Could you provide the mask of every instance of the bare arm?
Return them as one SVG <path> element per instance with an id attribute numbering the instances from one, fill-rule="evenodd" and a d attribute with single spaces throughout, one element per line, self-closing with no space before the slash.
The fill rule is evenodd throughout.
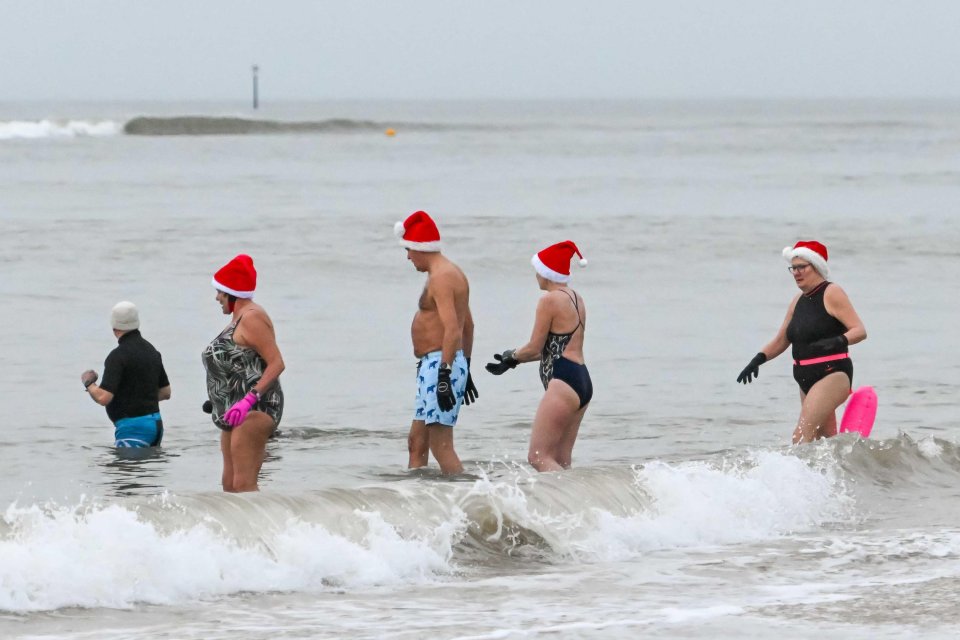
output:
<path id="1" fill-rule="evenodd" d="M 866 339 L 867 335 L 864 325 L 852 305 L 847 295 L 842 288 L 835 284 L 827 288 L 824 297 L 824 305 L 827 312 L 832 316 L 838 319 L 847 329 L 844 335 L 850 345 L 858 343 Z"/>
<path id="2" fill-rule="evenodd" d="M 472 315 L 468 307 L 466 314 L 462 336 L 462 347 L 465 357 L 469 359 L 472 355 L 472 351 L 474 336 L 474 323 Z"/>
<path id="3" fill-rule="evenodd" d="M 162 401 L 167 400 L 171 398 L 171 389 L 170 385 L 168 385 L 163 387 L 158 390 L 158 401 Z"/>
<path id="4" fill-rule="evenodd" d="M 516 349 L 515 356 L 520 363 L 534 361 L 539 359 L 550 329 L 555 309 L 555 304 L 551 295 L 544 295 L 538 302 L 533 330 L 529 342 Z"/>
<path id="5" fill-rule="evenodd" d="M 276 342 L 273 326 L 264 312 L 258 310 L 252 313 L 248 311 L 244 315 L 243 337 L 245 346 L 252 348 L 265 360 L 266 366 L 262 376 L 253 389 L 262 394 L 267 392 L 285 369 L 285 365 Z"/>
<path id="6" fill-rule="evenodd" d="M 96 383 L 93 383 L 88 386 L 86 390 L 96 403 L 102 406 L 108 405 L 114 399 L 114 394 L 99 387 Z"/>
<path id="7" fill-rule="evenodd" d="M 764 346 L 760 351 L 766 355 L 768 361 L 777 357 L 785 351 L 790 345 L 790 343 L 786 336 L 787 328 L 792 318 L 796 304 L 802 294 L 798 294 L 789 305 L 787 313 L 781 326 L 772 340 Z"/>
<path id="8" fill-rule="evenodd" d="M 461 348 L 463 334 L 466 328 L 461 329 L 457 316 L 454 289 L 453 283 L 449 277 L 444 274 L 431 279 L 430 290 L 437 308 L 437 312 L 443 328 L 441 363 L 452 365 L 457 350 Z"/>

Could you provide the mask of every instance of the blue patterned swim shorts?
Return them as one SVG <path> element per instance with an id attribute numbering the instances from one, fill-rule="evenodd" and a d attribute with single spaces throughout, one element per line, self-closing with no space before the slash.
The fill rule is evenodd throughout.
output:
<path id="1" fill-rule="evenodd" d="M 454 361 L 451 365 L 451 382 L 456 400 L 454 408 L 449 411 L 441 412 L 437 402 L 436 389 L 442 352 L 438 351 L 431 352 L 423 356 L 417 366 L 417 391 L 414 420 L 423 421 L 428 425 L 437 424 L 451 427 L 455 426 L 464 396 L 468 374 L 468 364 L 462 351 L 458 350 L 455 355 Z"/>

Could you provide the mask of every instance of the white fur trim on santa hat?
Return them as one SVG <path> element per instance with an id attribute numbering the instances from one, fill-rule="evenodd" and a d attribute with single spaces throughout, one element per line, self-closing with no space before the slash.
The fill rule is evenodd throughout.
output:
<path id="1" fill-rule="evenodd" d="M 254 291 L 239 291 L 232 289 L 217 281 L 215 277 L 212 280 L 213 287 L 221 291 L 239 298 L 246 299 L 253 299 L 254 295 Z"/>
<path id="2" fill-rule="evenodd" d="M 531 260 L 531 262 L 537 273 L 546 279 L 554 282 L 563 284 L 569 282 L 570 276 L 556 271 L 544 264 L 537 254 L 534 254 Z"/>
<path id="3" fill-rule="evenodd" d="M 424 252 L 440 252 L 442 247 L 440 240 L 425 242 L 416 242 L 404 239 L 403 237 L 406 231 L 403 221 L 397 221 L 394 227 L 395 234 L 399 239 L 400 245 L 408 249 Z"/>
<path id="4" fill-rule="evenodd" d="M 787 246 L 783 251 L 783 256 L 787 262 L 791 262 L 793 258 L 800 258 L 805 260 L 811 264 L 818 272 L 825 279 L 829 277 L 829 268 L 825 259 L 818 253 L 807 247 L 800 247 L 796 248 Z"/>

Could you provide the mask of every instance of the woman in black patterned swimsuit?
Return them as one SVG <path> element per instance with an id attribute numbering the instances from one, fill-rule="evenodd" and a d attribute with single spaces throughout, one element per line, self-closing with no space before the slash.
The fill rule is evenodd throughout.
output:
<path id="1" fill-rule="evenodd" d="M 580 252 L 572 241 L 566 241 L 547 248 L 532 257 L 540 289 L 547 292 L 538 303 L 533 331 L 530 341 L 523 346 L 494 356 L 497 361 L 487 365 L 487 371 L 499 375 L 523 362 L 540 360 L 540 375 L 545 391 L 534 419 L 528 455 L 528 462 L 539 471 L 554 471 L 569 468 L 572 462 L 572 452 L 582 420 L 593 394 L 592 382 L 583 358 L 583 346 L 586 318 L 586 308 L 582 297 L 568 287 L 570 262 L 574 254 L 580 256 Z M 581 256 L 580 265 L 587 265 Z"/>
<path id="2" fill-rule="evenodd" d="M 258 477 L 265 455 L 267 441 L 276 429 L 282 416 L 284 398 L 278 379 L 285 366 L 276 342 L 273 325 L 267 313 L 252 300 L 256 284 L 256 273 L 250 256 L 238 255 L 214 275 L 213 282 L 223 313 L 232 316 L 231 324 L 205 348 L 202 356 L 207 375 L 207 386 L 214 424 L 221 429 L 221 450 L 223 457 L 222 485 L 226 492 L 258 491 Z"/>

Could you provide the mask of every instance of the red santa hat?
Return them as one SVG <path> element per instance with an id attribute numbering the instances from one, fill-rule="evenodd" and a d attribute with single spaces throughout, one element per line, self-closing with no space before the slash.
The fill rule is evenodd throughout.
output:
<path id="1" fill-rule="evenodd" d="M 588 264 L 574 242 L 569 240 L 552 245 L 532 256 L 531 262 L 538 274 L 550 281 L 561 283 L 567 283 L 570 278 L 570 263 L 574 254 L 580 257 L 579 264 L 583 268 Z"/>
<path id="2" fill-rule="evenodd" d="M 253 299 L 256 286 L 257 273 L 254 267 L 253 260 L 249 255 L 241 254 L 235 257 L 214 274 L 212 283 L 215 288 L 238 298 Z"/>
<path id="3" fill-rule="evenodd" d="M 417 211 L 408 217 L 405 221 L 396 223 L 394 229 L 395 233 L 400 239 L 401 246 L 412 250 L 424 252 L 441 252 L 441 246 L 440 233 L 435 223 L 425 211 Z"/>
<path id="4" fill-rule="evenodd" d="M 800 258 L 810 263 L 825 280 L 829 276 L 828 257 L 828 252 L 826 247 L 818 241 L 799 241 L 792 247 L 785 247 L 783 250 L 783 256 L 787 262 L 791 262 L 793 258 Z"/>

